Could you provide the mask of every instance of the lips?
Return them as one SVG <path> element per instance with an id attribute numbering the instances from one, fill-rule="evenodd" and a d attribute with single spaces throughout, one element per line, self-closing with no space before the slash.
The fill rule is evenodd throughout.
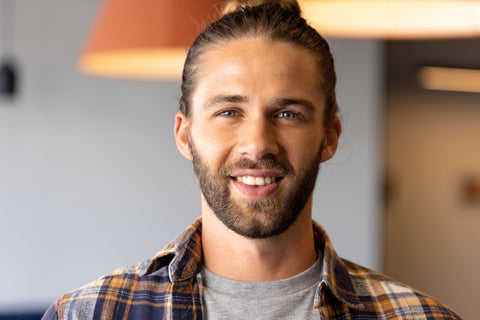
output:
<path id="1" fill-rule="evenodd" d="M 265 199 L 273 195 L 278 188 L 283 177 L 279 176 L 277 173 L 269 171 L 263 171 L 247 170 L 238 172 L 231 176 L 234 185 L 236 190 L 239 191 L 242 196 L 252 199 Z"/>

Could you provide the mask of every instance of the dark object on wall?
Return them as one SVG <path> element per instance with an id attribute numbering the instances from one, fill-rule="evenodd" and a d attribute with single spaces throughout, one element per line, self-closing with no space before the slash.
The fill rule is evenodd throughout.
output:
<path id="1" fill-rule="evenodd" d="M 465 179 L 464 179 L 462 187 L 462 193 L 463 199 L 466 203 L 473 204 L 480 204 L 480 176 L 472 176 Z"/>
<path id="2" fill-rule="evenodd" d="M 0 0 L 0 52 L 1 56 L 0 63 L 0 98 L 14 98 L 18 92 L 18 71 L 16 67 L 14 49 L 15 48 L 14 39 L 15 31 L 14 33 L 15 0 Z"/>
<path id="3" fill-rule="evenodd" d="M 0 95 L 2 96 L 9 97 L 13 98 L 17 90 L 17 74 L 15 66 L 13 62 L 5 60 L 0 65 Z"/>

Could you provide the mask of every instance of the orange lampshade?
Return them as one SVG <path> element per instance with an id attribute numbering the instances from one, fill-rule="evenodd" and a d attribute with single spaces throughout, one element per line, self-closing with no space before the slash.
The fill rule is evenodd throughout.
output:
<path id="1" fill-rule="evenodd" d="M 471 37 L 480 36 L 480 1 L 476 0 L 299 0 L 304 16 L 322 35 L 330 37 L 390 39 L 427 39 L 438 38 Z"/>
<path id="2" fill-rule="evenodd" d="M 173 80 L 180 79 L 183 65 L 188 49 L 196 37 L 206 25 L 219 17 L 223 4 L 223 0 L 104 0 L 103 6 L 89 37 L 84 51 L 79 60 L 79 69 L 87 74 L 110 77 L 134 79 L 156 79 Z"/>

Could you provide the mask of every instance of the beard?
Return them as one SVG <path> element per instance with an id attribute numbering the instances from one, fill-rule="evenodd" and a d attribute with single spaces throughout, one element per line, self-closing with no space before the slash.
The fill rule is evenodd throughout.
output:
<path id="1" fill-rule="evenodd" d="M 272 155 L 256 161 L 242 158 L 232 163 L 225 163 L 216 170 L 208 167 L 196 148 L 189 133 L 187 137 L 192 157 L 192 161 L 201 191 L 206 201 L 216 216 L 226 227 L 240 235 L 248 238 L 257 239 L 272 237 L 280 234 L 287 230 L 296 220 L 302 211 L 313 192 L 320 165 L 324 142 L 322 142 L 316 155 L 309 163 L 296 174 L 292 165 L 287 161 L 280 161 Z M 229 188 L 232 172 L 241 169 L 256 169 L 273 170 L 280 173 L 283 177 L 281 183 L 287 184 L 286 192 L 282 195 L 272 197 L 268 199 L 249 199 L 235 200 L 232 196 Z"/>

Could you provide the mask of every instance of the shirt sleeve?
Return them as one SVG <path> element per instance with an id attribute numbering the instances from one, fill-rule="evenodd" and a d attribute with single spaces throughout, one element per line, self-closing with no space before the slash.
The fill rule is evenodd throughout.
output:
<path id="1" fill-rule="evenodd" d="M 50 306 L 43 316 L 41 320 L 58 320 L 58 316 L 57 311 L 55 305 L 56 304 L 54 304 Z"/>

